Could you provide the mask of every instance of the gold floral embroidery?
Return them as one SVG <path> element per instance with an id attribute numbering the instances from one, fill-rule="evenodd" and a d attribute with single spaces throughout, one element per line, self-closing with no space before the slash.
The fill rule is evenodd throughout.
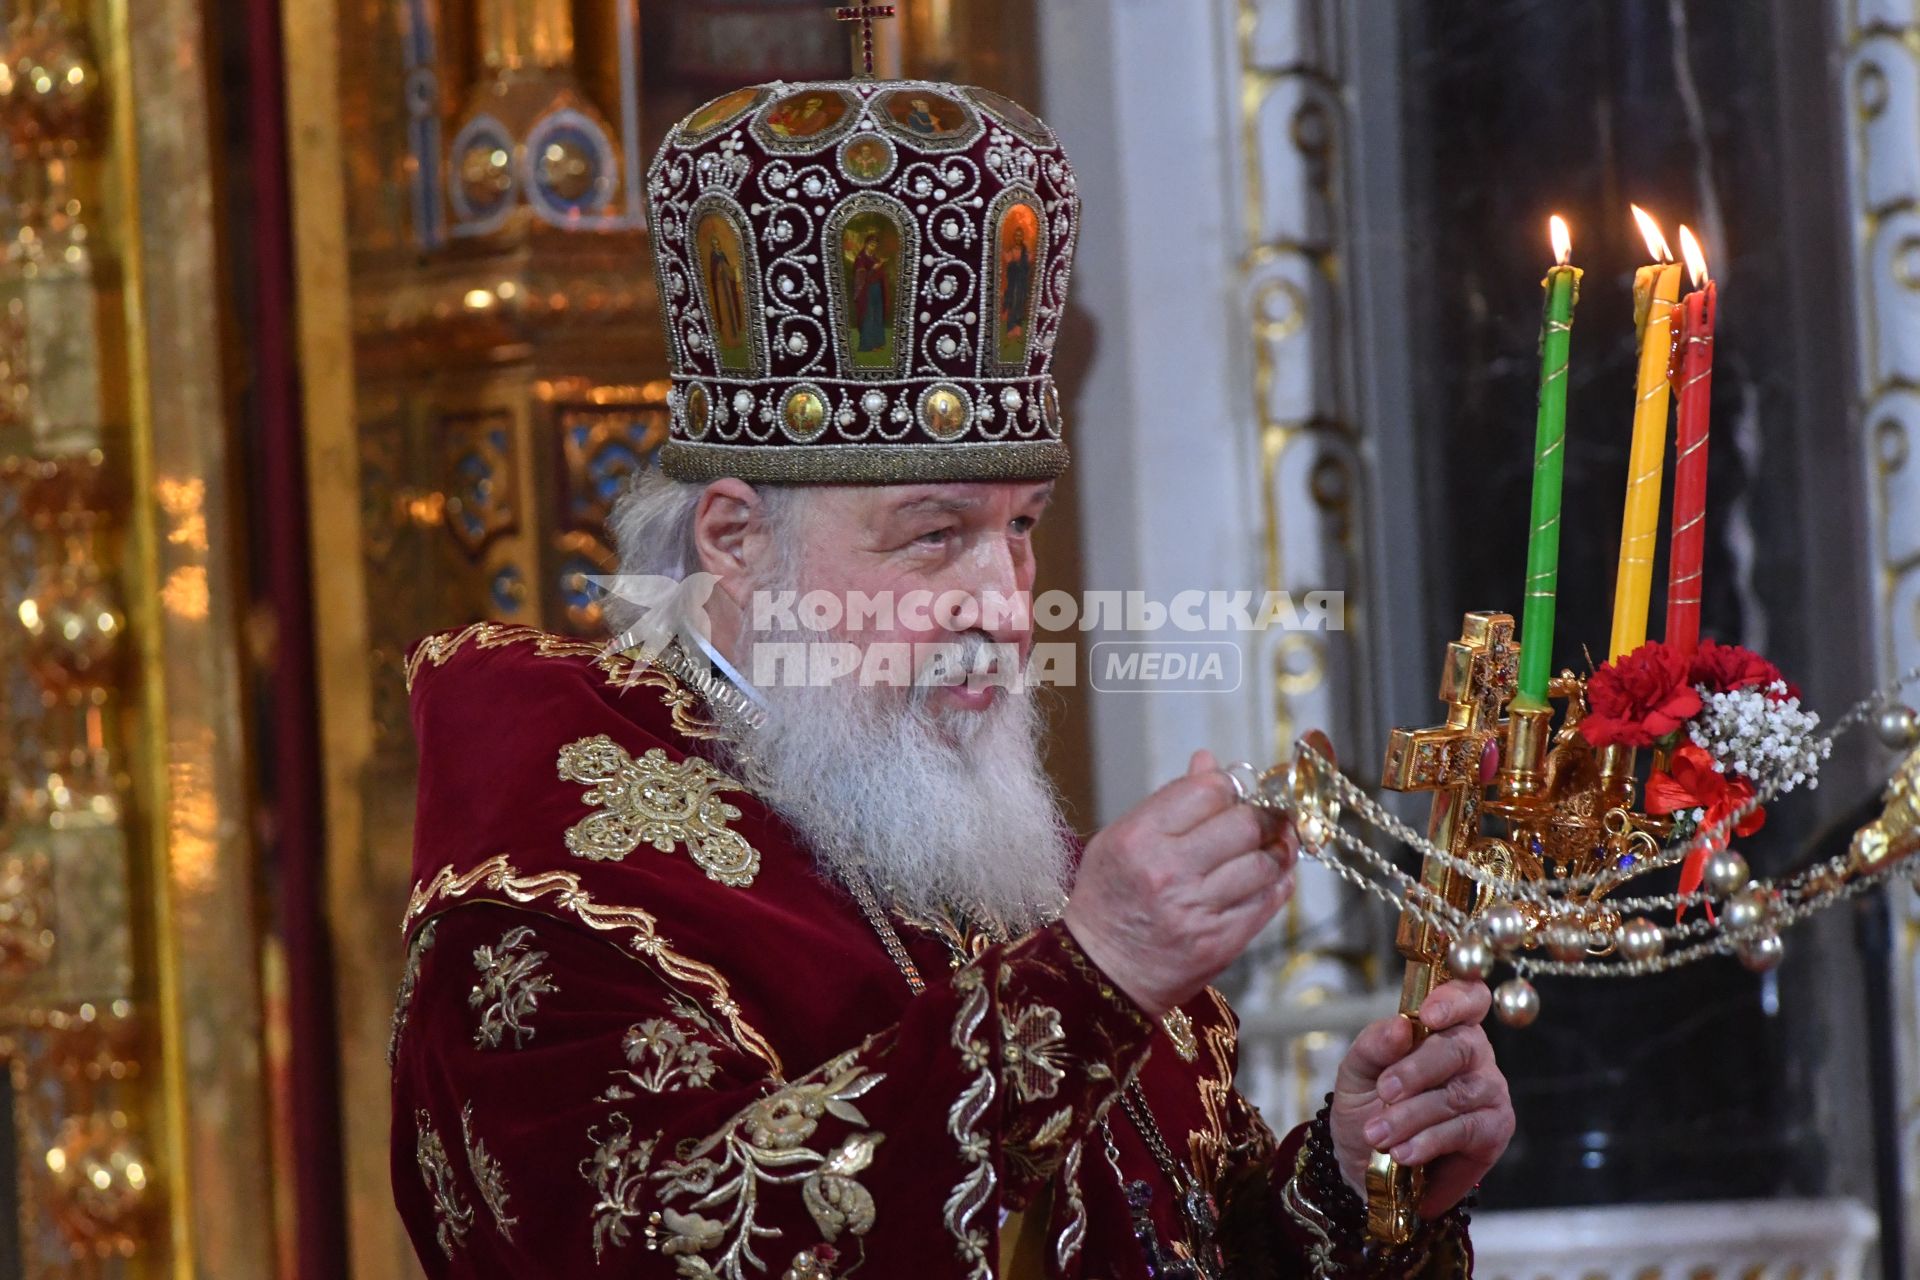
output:
<path id="1" fill-rule="evenodd" d="M 740 809 L 718 798 L 721 791 L 745 789 L 704 759 L 692 755 L 675 764 L 660 747 L 646 750 L 638 761 L 604 734 L 569 744 L 560 751 L 557 768 L 561 779 L 590 785 L 582 800 L 588 805 L 604 807 L 567 830 L 566 847 L 575 856 L 604 861 L 619 861 L 646 843 L 665 854 L 682 844 L 709 878 L 730 887 L 750 886 L 759 867 L 759 853 L 725 823 L 740 817 Z"/>
<path id="2" fill-rule="evenodd" d="M 1029 1103 L 1055 1097 L 1065 1073 L 1062 1063 L 1062 1046 L 1066 1038 L 1060 1012 L 1048 1006 L 1031 1006 L 1014 1017 L 1002 1012 L 1002 1074 L 1020 1103 Z"/>
<path id="3" fill-rule="evenodd" d="M 391 1070 L 397 1060 L 399 1043 L 408 1018 L 425 954 L 432 946 L 437 921 L 428 921 L 410 942 L 401 978 L 396 993 L 395 1004 L 391 1020 L 387 1060 Z"/>
<path id="4" fill-rule="evenodd" d="M 575 874 L 558 871 L 519 875 L 503 854 L 461 873 L 444 867 L 428 881 L 415 887 L 403 918 L 403 928 L 408 928 L 438 902 L 456 902 L 485 893 L 499 894 L 508 903 L 523 905 L 551 896 L 555 906 L 595 931 L 618 934 L 633 952 L 654 962 L 668 981 L 691 983 L 707 990 L 709 1006 L 723 1018 L 736 1045 L 766 1063 L 776 1081 L 784 1075 L 781 1061 L 766 1038 L 745 1022 L 723 976 L 711 966 L 681 955 L 660 935 L 655 917 L 637 908 L 596 903 Z"/>
<path id="5" fill-rule="evenodd" d="M 482 979 L 470 989 L 468 1004 L 482 1013 L 473 1039 L 477 1048 L 498 1049 L 510 1032 L 513 1048 L 518 1049 L 534 1037 L 534 1030 L 525 1023 L 537 1010 L 540 996 L 556 992 L 551 976 L 541 971 L 547 952 L 526 950 L 535 933 L 529 926 L 518 926 L 508 931 L 496 946 L 480 946 L 473 951 L 473 962 Z"/>
<path id="6" fill-rule="evenodd" d="M 462 1137 L 469 1168 L 475 1183 L 501 1235 L 512 1242 L 512 1228 L 519 1220 L 507 1212 L 509 1197 L 501 1165 L 488 1151 L 483 1140 L 477 1139 L 472 1127 L 472 1105 L 471 1101 L 463 1106 L 461 1117 Z"/>
<path id="7" fill-rule="evenodd" d="M 695 1007 L 682 1001 L 676 1001 L 676 1011 L 684 1021 L 656 1016 L 630 1027 L 623 1039 L 623 1050 L 629 1067 L 614 1074 L 621 1079 L 601 1096 L 607 1101 L 621 1101 L 635 1097 L 634 1089 L 659 1094 L 678 1087 L 705 1088 L 718 1072 L 711 1045 L 697 1039 L 698 1029 L 688 1029 L 685 1022 L 694 1022 L 696 1027 L 711 1027 Z"/>
<path id="8" fill-rule="evenodd" d="M 959 970 L 951 981 L 962 996 L 950 1040 L 959 1052 L 963 1067 L 975 1075 L 949 1109 L 948 1130 L 969 1170 L 948 1196 L 944 1211 L 945 1223 L 972 1280 L 992 1280 L 994 1266 L 989 1254 L 989 1233 L 979 1219 L 995 1197 L 997 1183 L 990 1138 L 980 1127 L 995 1098 L 996 1084 L 989 1045 L 979 1033 L 990 1012 L 990 992 L 979 968 L 970 966 Z"/>
<path id="9" fill-rule="evenodd" d="M 416 1112 L 416 1158 L 423 1180 L 432 1202 L 436 1242 L 449 1259 L 464 1243 L 473 1221 L 473 1211 L 460 1192 L 444 1146 L 425 1108 Z"/>
<path id="10" fill-rule="evenodd" d="M 629 653 L 613 651 L 601 644 L 557 635 L 522 626 L 479 621 L 453 633 L 430 636 L 418 644 L 408 658 L 403 671 L 406 689 L 411 692 L 422 668 L 442 665 L 470 643 L 482 651 L 529 643 L 540 658 L 587 658 L 617 688 L 646 687 L 656 690 L 671 713 L 674 730 L 688 737 L 699 739 L 722 739 L 730 736 L 715 719 L 698 715 L 702 699 L 668 672 Z"/>
<path id="11" fill-rule="evenodd" d="M 1162 1025 L 1176 1053 L 1183 1062 L 1194 1063 L 1198 1056 L 1198 1044 L 1190 1016 L 1181 1008 L 1175 1007 L 1162 1017 Z"/>
<path id="12" fill-rule="evenodd" d="M 645 1174 L 658 1139 L 639 1140 L 634 1137 L 630 1120 L 622 1113 L 611 1114 L 604 1138 L 597 1129 L 588 1131 L 588 1139 L 595 1144 L 592 1154 L 578 1166 L 582 1175 L 593 1187 L 597 1197 L 592 1209 L 592 1239 L 596 1262 L 603 1261 L 605 1249 L 624 1246 L 630 1239 L 629 1221 L 642 1216 L 646 1190 Z"/>
<path id="13" fill-rule="evenodd" d="M 754 1239 L 779 1236 L 779 1230 L 760 1224 L 756 1211 L 762 1188 L 800 1183 L 801 1200 L 822 1236 L 831 1243 L 844 1234 L 865 1236 L 877 1220 L 873 1195 L 856 1179 L 869 1166 L 883 1135 L 872 1132 L 853 1133 L 827 1154 L 806 1146 L 824 1115 L 856 1126 L 869 1124 L 855 1102 L 885 1079 L 859 1064 L 856 1052 L 832 1060 L 811 1078 L 792 1084 L 750 1106 L 736 1123 L 651 1175 L 663 1204 L 658 1225 L 647 1232 L 663 1254 L 680 1258 L 680 1274 L 693 1280 L 746 1280 L 747 1268 L 764 1273 L 767 1264 L 753 1251 Z M 685 1213 L 664 1208 L 665 1201 L 696 1195 Z"/>

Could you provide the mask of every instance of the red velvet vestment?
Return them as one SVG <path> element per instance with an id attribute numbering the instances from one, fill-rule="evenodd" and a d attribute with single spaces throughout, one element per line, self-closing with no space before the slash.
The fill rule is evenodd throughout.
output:
<path id="1" fill-rule="evenodd" d="M 1151 1275 L 1141 1234 L 1172 1254 L 1186 1236 L 1174 1187 L 1117 1099 L 1123 1082 L 1136 1077 L 1160 1134 L 1220 1205 L 1229 1276 L 1464 1276 L 1471 1261 L 1459 1219 L 1433 1232 L 1415 1260 L 1348 1266 L 1324 1247 L 1332 1207 L 1312 1204 L 1294 1178 L 1302 1132 L 1279 1144 L 1234 1088 L 1235 1021 L 1211 991 L 1186 1006 L 1192 1035 L 1150 1021 L 1090 963 L 1061 925 L 986 950 L 961 968 L 933 933 L 895 923 L 928 988 L 917 997 L 854 900 L 820 876 L 783 823 L 713 762 L 718 727 L 699 698 L 667 673 L 580 643 L 520 628 L 483 624 L 423 641 L 407 664 L 421 764 L 408 954 L 393 1026 L 393 1178 L 397 1202 L 429 1277 L 813 1277 L 1141 1280 Z M 1130 1209 L 1121 1176 L 1150 1190 L 1150 1232 Z"/>

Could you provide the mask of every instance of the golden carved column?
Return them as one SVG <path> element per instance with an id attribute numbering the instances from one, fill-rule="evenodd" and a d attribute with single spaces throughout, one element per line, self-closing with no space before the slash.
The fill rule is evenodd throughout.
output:
<path id="1" fill-rule="evenodd" d="M 254 754 L 246 734 L 239 614 L 246 596 L 237 553 L 244 539 L 226 394 L 219 202 L 207 0 L 95 0 L 109 68 L 111 223 L 123 280 L 126 464 L 129 487 L 127 596 L 141 720 L 133 775 L 144 822 L 136 883 L 150 897 L 140 925 L 152 973 L 141 983 L 161 1025 L 153 1060 L 167 1196 L 170 1268 L 175 1275 L 272 1275 L 275 1228 L 264 1072 L 258 878 L 250 832 Z"/>
<path id="2" fill-rule="evenodd" d="M 0 1047 L 13 1083 L 22 1272 L 29 1277 L 272 1275 L 273 1261 L 249 812 L 232 561 L 235 536 L 223 396 L 213 160 L 198 0 L 137 1 L 71 0 L 15 5 L 0 48 L 0 124 L 10 150 L 0 280 L 0 694 L 0 782 Z"/>
<path id="3" fill-rule="evenodd" d="M 99 75 L 87 40 L 62 8 L 48 6 L 10 22 L 0 60 L 0 115 L 12 160 L 7 192 L 13 212 L 0 296 L 0 535 L 7 547 L 0 654 L 6 670 L 4 834 L 0 834 L 0 1053 L 8 1062 L 16 1102 L 10 1119 L 21 1153 L 16 1205 L 23 1270 L 30 1276 L 107 1275 L 123 1269 L 122 1259 L 152 1251 L 157 1232 L 149 1126 L 139 1123 L 142 1027 L 152 1020 L 136 1003 L 126 749 L 125 618 L 110 567 L 125 504 L 106 464 L 105 345 L 90 221 L 98 217 Z"/>

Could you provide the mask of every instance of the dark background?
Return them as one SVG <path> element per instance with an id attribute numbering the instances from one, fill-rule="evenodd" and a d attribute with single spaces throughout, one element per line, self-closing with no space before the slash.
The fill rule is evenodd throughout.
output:
<path id="1" fill-rule="evenodd" d="M 1517 608 L 1525 570 L 1542 275 L 1549 213 L 1568 217 L 1585 283 L 1574 327 L 1556 669 L 1605 659 L 1636 375 L 1630 280 L 1647 255 L 1627 209 L 1636 201 L 1659 216 L 1676 248 L 1681 221 L 1701 235 L 1720 286 L 1703 633 L 1761 648 L 1806 688 L 1809 704 L 1834 714 L 1873 683 L 1859 619 L 1831 619 L 1828 602 L 1858 600 L 1859 492 L 1845 408 L 1851 388 L 1842 140 L 1835 135 L 1833 67 L 1804 51 L 1831 48 L 1824 5 L 1756 0 L 1511 0 L 1472 3 L 1399 0 L 1416 416 L 1435 659 L 1454 631 L 1438 631 L 1468 608 Z M 1789 936 L 1787 966 L 1763 979 L 1721 960 L 1637 983 L 1541 982 L 1545 1013 L 1529 1032 L 1496 1032 L 1497 1050 L 1514 1087 L 1521 1132 L 1483 1191 L 1487 1208 L 1783 1195 L 1871 1194 L 1872 1142 L 1865 1106 L 1870 1023 L 1853 913 L 1839 910 Z M 1868 792 L 1865 773 L 1839 756 L 1823 791 L 1776 804 L 1766 830 L 1740 846 L 1760 872 L 1775 873 L 1810 857 L 1820 826 Z M 1661 635 L 1666 567 L 1658 563 L 1649 635 Z"/>

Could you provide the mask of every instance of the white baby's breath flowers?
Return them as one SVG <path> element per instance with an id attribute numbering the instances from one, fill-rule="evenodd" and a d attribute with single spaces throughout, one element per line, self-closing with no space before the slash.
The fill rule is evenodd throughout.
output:
<path id="1" fill-rule="evenodd" d="M 1802 785 L 1817 788 L 1819 766 L 1830 754 L 1832 742 L 1817 735 L 1819 716 L 1803 708 L 1782 680 L 1763 688 L 1753 687 L 1720 694 L 1699 687 L 1704 709 L 1687 725 L 1690 739 L 1709 754 L 1717 771 L 1743 777 L 1758 787 L 1777 785 L 1779 795 Z"/>

